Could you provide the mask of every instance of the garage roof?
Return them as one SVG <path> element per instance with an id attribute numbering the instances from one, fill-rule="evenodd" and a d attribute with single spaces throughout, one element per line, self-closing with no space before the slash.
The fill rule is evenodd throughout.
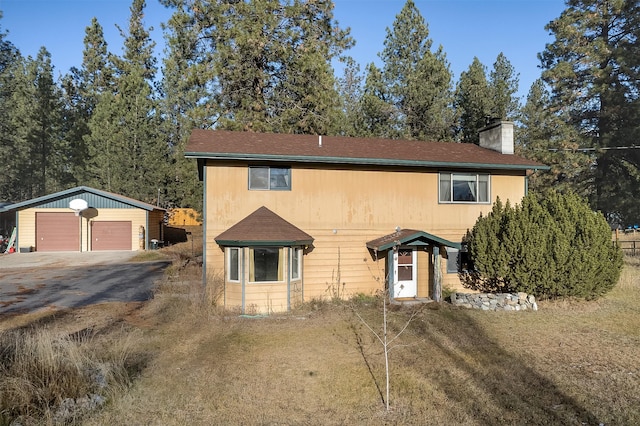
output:
<path id="1" fill-rule="evenodd" d="M 84 199 L 90 207 L 99 208 L 140 208 L 148 211 L 159 210 L 165 211 L 165 209 L 127 197 L 109 192 L 85 186 L 80 186 L 62 191 L 28 200 L 8 205 L 0 209 L 0 211 L 6 211 L 30 208 L 34 207 L 55 208 L 68 208 L 71 200 L 78 198 Z"/>

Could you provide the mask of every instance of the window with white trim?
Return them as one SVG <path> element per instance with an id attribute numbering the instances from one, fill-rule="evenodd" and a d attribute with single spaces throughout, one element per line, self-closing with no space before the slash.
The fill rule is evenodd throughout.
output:
<path id="1" fill-rule="evenodd" d="M 227 254 L 228 252 L 227 259 L 228 281 L 240 281 L 240 258 L 241 248 L 227 248 Z"/>
<path id="2" fill-rule="evenodd" d="M 249 190 L 291 190 L 291 168 L 286 167 L 249 166 Z"/>
<path id="3" fill-rule="evenodd" d="M 490 180 L 488 174 L 454 173 L 439 173 L 439 203 L 489 203 L 490 197 Z"/>

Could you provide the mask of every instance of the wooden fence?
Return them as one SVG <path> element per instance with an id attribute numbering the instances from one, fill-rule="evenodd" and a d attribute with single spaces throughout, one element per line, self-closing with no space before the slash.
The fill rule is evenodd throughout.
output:
<path id="1" fill-rule="evenodd" d="M 635 256 L 640 256 L 640 240 L 618 240 L 617 243 L 621 248 L 626 255 Z"/>

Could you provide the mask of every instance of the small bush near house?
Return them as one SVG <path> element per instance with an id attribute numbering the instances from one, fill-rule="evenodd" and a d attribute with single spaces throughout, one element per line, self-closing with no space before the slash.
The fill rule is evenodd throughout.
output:
<path id="1" fill-rule="evenodd" d="M 532 193 L 524 197 L 521 204 L 513 207 L 507 202 L 504 206 L 499 198 L 486 218 L 481 216 L 465 238 L 474 272 L 460 274 L 463 284 L 472 289 L 487 292 L 526 292 L 541 298 L 557 298 L 570 297 L 593 299 L 603 295 L 614 287 L 619 277 L 623 262 L 621 249 L 612 243 L 610 228 L 602 214 L 592 211 L 584 200 L 573 194 L 564 195 L 556 192 L 549 192 L 543 195 Z"/>

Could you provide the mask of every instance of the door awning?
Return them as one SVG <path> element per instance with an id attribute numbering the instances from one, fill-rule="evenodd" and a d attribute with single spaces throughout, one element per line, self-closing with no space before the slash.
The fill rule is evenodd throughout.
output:
<path id="1" fill-rule="evenodd" d="M 403 229 L 370 241 L 366 243 L 367 248 L 380 252 L 388 250 L 396 246 L 415 246 L 434 245 L 450 247 L 457 249 L 461 249 L 461 243 L 455 243 L 424 231 L 408 229 Z"/>

